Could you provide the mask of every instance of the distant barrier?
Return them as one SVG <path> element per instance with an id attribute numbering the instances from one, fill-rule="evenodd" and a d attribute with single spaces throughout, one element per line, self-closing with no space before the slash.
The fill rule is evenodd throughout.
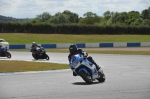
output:
<path id="1" fill-rule="evenodd" d="M 119 48 L 124 47 L 150 47 L 150 42 L 129 42 L 125 43 L 121 42 L 123 43 L 80 43 L 76 44 L 78 48 L 111 48 L 115 47 L 113 48 L 117 47 L 121 47 Z M 68 44 L 39 44 L 37 45 L 41 46 L 45 48 L 69 48 L 70 44 L 71 43 L 66 43 Z M 5 45 L 10 49 L 26 49 L 30 48 L 32 44 L 8 44 L 10 45 Z"/>

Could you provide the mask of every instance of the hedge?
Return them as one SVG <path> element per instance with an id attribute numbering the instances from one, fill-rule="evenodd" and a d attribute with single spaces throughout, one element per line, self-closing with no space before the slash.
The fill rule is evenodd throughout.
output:
<path id="1" fill-rule="evenodd" d="M 0 33 L 38 33 L 53 34 L 57 33 L 58 34 L 134 34 L 149 35 L 150 33 L 150 27 L 146 26 L 104 26 L 90 25 L 86 25 L 70 24 L 62 24 L 58 25 L 46 24 L 39 24 L 23 23 L 0 23 Z"/>

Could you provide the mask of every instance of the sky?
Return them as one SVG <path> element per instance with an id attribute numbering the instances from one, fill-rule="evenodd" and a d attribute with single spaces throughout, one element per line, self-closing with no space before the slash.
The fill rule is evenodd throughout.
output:
<path id="1" fill-rule="evenodd" d="M 56 13 L 65 11 L 66 10 L 70 11 L 79 15 L 79 17 L 83 17 L 84 14 L 88 12 L 96 13 L 97 15 L 102 16 L 103 16 L 103 13 L 109 10 L 109 11 L 114 12 L 120 12 L 139 11 L 140 13 L 144 10 L 149 8 L 147 7 L 150 7 L 150 0 L 0 0 L 0 15 L 17 18 L 36 18 L 36 16 L 46 12 L 50 13 L 51 15 L 55 15 Z"/>

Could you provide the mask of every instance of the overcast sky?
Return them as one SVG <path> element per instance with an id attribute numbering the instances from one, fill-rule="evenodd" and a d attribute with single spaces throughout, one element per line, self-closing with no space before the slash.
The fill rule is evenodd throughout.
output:
<path id="1" fill-rule="evenodd" d="M 44 12 L 48 12 L 52 15 L 53 15 L 58 12 L 63 12 L 64 10 L 68 10 L 79 15 L 81 17 L 87 12 L 91 12 L 95 13 L 100 16 L 103 16 L 103 13 L 108 10 L 112 12 L 122 12 L 127 11 L 125 12 L 134 11 L 139 11 L 141 14 L 141 11 L 150 7 L 150 0 L 0 0 L 0 15 L 2 15 L 17 18 L 35 18 L 37 14 L 38 15 L 41 14 Z"/>

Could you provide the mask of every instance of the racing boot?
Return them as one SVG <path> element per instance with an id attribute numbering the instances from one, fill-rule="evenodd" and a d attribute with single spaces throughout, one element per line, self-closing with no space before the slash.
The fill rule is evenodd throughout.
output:
<path id="1" fill-rule="evenodd" d="M 99 72 L 103 74 L 104 74 L 103 71 L 99 65 L 96 65 L 96 67 L 98 71 Z"/>
<path id="2" fill-rule="evenodd" d="M 77 76 L 78 75 L 74 72 L 73 71 L 73 76 Z"/>
<path id="3" fill-rule="evenodd" d="M 96 63 L 94 64 L 96 67 L 98 71 L 101 67 L 97 64 Z"/>

